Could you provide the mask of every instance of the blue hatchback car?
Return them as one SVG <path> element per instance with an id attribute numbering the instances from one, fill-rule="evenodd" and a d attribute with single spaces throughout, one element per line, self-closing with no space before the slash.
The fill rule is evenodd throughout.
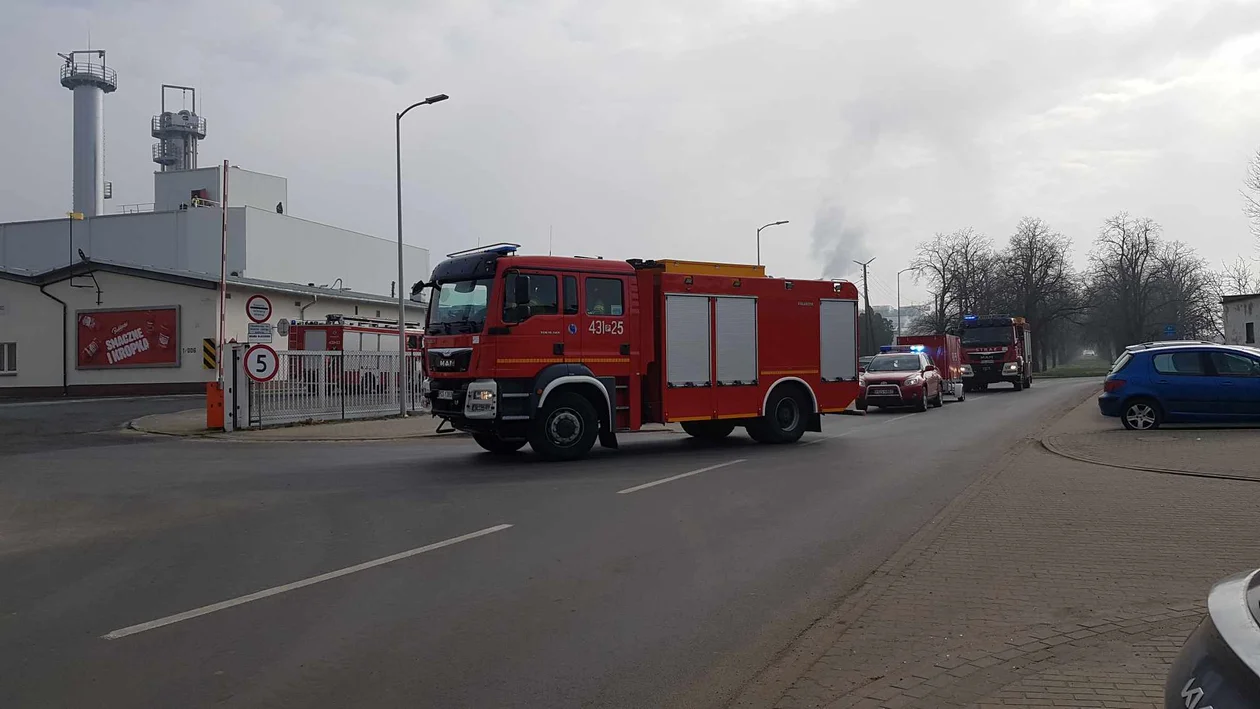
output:
<path id="1" fill-rule="evenodd" d="M 1164 423 L 1211 423 L 1260 421 L 1260 350 L 1248 347 L 1204 343 L 1184 344 L 1154 345 L 1129 348 L 1117 359 L 1105 380 L 1104 391 L 1097 402 L 1103 415 L 1120 418 L 1126 429 L 1148 430 L 1157 428 Z"/>

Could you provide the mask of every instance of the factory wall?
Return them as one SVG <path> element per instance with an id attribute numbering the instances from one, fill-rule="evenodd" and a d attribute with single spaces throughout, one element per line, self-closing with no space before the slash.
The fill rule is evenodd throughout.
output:
<path id="1" fill-rule="evenodd" d="M 1260 344 L 1260 295 L 1251 296 L 1229 296 L 1224 304 L 1224 340 L 1225 344 L 1248 345 L 1255 345 Z M 1252 338 L 1248 339 L 1248 327 L 1250 323 Z"/>
<path id="2" fill-rule="evenodd" d="M 221 202 L 221 166 L 211 166 L 197 169 L 154 173 L 154 211 L 172 211 L 180 209 L 181 204 L 191 206 L 192 192 L 196 190 L 206 190 L 206 199 L 216 203 Z M 273 210 L 278 202 L 288 205 L 287 180 L 282 177 L 246 170 L 233 166 L 229 171 L 228 194 L 228 208 L 250 206 L 262 209 Z"/>
<path id="3" fill-rule="evenodd" d="M 245 227 L 249 236 L 246 248 L 246 272 L 241 274 L 253 278 L 302 284 L 331 285 L 339 278 L 343 279 L 341 286 L 361 292 L 390 297 L 392 284 L 396 280 L 397 242 L 263 210 L 245 207 Z M 428 250 L 404 245 L 404 294 L 410 293 L 410 284 L 431 275 Z"/>
<path id="4" fill-rule="evenodd" d="M 0 395 L 62 394 L 64 360 L 64 384 L 71 395 L 191 392 L 204 391 L 204 382 L 213 380 L 215 372 L 202 367 L 201 339 L 217 335 L 217 293 L 214 289 L 97 271 L 94 278 L 78 277 L 47 285 L 45 291 L 66 303 L 65 325 L 60 304 L 41 293 L 37 286 L 0 279 L 0 294 L 7 298 L 5 324 L 0 334 L 0 342 L 16 342 L 18 367 L 16 374 L 0 377 Z M 95 362 L 103 363 L 107 340 L 118 333 L 100 332 L 81 339 L 77 335 L 81 316 L 139 309 L 131 328 L 144 326 L 141 320 L 145 311 L 171 307 L 178 308 L 177 326 L 172 335 L 173 365 L 163 366 L 89 368 L 79 366 L 79 351 L 95 340 Z"/>
<path id="5" fill-rule="evenodd" d="M 80 248 L 90 259 L 167 270 L 219 275 L 222 226 L 220 211 L 211 207 L 176 211 L 109 215 L 80 221 L 68 219 L 0 224 L 0 267 L 38 273 L 68 265 L 72 258 L 77 262 Z M 229 210 L 228 249 L 228 270 L 241 272 L 245 267 L 245 216 L 242 210 Z M 68 242 L 73 229 L 73 246 Z"/>

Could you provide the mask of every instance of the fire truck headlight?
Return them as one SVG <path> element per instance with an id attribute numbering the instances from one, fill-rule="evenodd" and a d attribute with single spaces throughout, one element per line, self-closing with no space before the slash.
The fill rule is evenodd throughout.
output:
<path id="1" fill-rule="evenodd" d="M 1004 364 L 1003 369 L 1004 373 L 1010 374 L 1019 373 L 1019 364 L 1016 362 L 1008 362 Z"/>
<path id="2" fill-rule="evenodd" d="M 967 377 L 973 376 L 972 366 L 968 364 L 962 364 L 960 368 L 962 376 Z"/>
<path id="3" fill-rule="evenodd" d="M 472 419 L 482 419 L 495 418 L 497 411 L 497 383 L 493 380 L 479 380 L 470 383 L 465 399 L 465 417 Z"/>

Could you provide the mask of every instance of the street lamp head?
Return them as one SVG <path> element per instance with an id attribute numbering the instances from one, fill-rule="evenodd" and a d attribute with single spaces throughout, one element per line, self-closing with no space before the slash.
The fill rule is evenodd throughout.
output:
<path id="1" fill-rule="evenodd" d="M 445 94 L 439 94 L 437 95 L 431 96 L 425 99 L 423 103 L 430 104 L 434 104 L 448 99 L 450 97 Z"/>
<path id="2" fill-rule="evenodd" d="M 773 224 L 775 225 L 779 225 L 788 224 L 790 220 L 781 220 L 783 221 L 778 221 Z"/>

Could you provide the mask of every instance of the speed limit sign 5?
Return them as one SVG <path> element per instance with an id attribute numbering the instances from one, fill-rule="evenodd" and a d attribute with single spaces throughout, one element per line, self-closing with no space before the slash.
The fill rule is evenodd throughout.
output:
<path id="1" fill-rule="evenodd" d="M 245 366 L 248 376 L 255 381 L 264 382 L 271 380 L 277 375 L 279 367 L 279 360 L 277 352 L 270 346 L 263 344 L 258 344 L 249 348 L 245 354 Z"/>

